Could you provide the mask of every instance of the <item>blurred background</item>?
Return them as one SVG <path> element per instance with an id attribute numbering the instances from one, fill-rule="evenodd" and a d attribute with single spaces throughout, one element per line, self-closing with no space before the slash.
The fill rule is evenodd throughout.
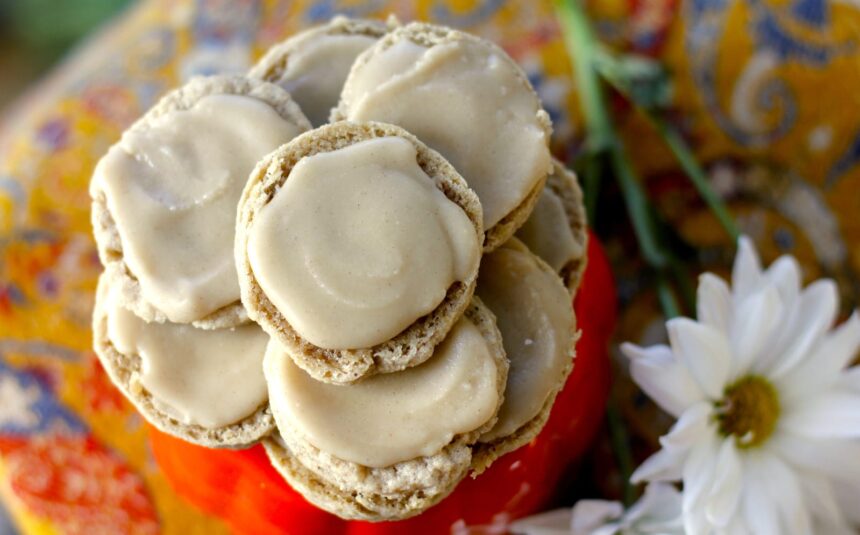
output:
<path id="1" fill-rule="evenodd" d="M 4 113 L 12 101 L 31 83 L 37 79 L 66 54 L 87 34 L 128 5 L 133 0 L 0 0 L 0 114 Z"/>

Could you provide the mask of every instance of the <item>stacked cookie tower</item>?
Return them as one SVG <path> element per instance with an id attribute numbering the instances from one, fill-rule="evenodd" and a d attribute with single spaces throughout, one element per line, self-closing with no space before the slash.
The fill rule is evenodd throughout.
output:
<path id="1" fill-rule="evenodd" d="M 94 231 L 105 271 L 100 281 L 94 316 L 95 349 L 112 379 L 155 427 L 208 447 L 244 447 L 262 440 L 274 466 L 311 502 L 344 518 L 387 520 L 417 515 L 446 496 L 468 472 L 480 473 L 498 457 L 529 442 L 540 431 L 571 368 L 575 323 L 570 303 L 583 269 L 585 234 L 581 195 L 574 176 L 549 156 L 550 119 L 521 70 L 501 49 L 486 41 L 442 26 L 337 19 L 276 45 L 247 76 L 198 78 L 169 94 L 125 133 L 97 166 L 91 186 Z"/>

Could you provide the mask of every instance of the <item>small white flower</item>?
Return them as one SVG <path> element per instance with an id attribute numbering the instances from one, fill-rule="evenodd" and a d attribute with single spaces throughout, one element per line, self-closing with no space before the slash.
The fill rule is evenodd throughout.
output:
<path id="1" fill-rule="evenodd" d="M 642 498 L 626 512 L 619 502 L 596 500 L 579 500 L 572 509 L 561 509 L 529 517 L 513 523 L 509 528 L 511 533 L 527 535 L 683 535 L 684 531 L 681 516 L 681 495 L 674 486 L 664 483 L 653 483 L 648 485 Z"/>
<path id="2" fill-rule="evenodd" d="M 698 322 L 684 318 L 667 321 L 670 344 L 643 348 L 627 343 L 621 348 L 631 360 L 631 374 L 639 386 L 678 422 L 660 440 L 662 448 L 633 473 L 633 481 L 683 481 L 683 516 L 687 534 L 732 534 L 781 535 L 848 532 L 848 521 L 857 521 L 860 486 L 860 367 L 849 367 L 860 346 L 860 317 L 856 314 L 834 329 L 838 306 L 837 288 L 831 280 L 818 280 L 802 290 L 799 265 L 792 256 L 782 256 L 764 271 L 750 239 L 741 238 L 729 288 L 723 280 L 707 272 L 701 277 L 698 292 Z"/>

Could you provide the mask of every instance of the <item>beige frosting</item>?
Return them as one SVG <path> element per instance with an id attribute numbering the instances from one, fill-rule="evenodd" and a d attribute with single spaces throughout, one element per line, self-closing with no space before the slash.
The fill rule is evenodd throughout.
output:
<path id="1" fill-rule="evenodd" d="M 540 269 L 533 256 L 527 252 L 504 246 L 483 257 L 477 290 L 478 295 L 496 316 L 510 366 L 504 402 L 500 410 L 497 424 L 480 439 L 486 442 L 509 435 L 536 416 L 540 411 L 549 395 L 558 385 L 572 352 L 571 331 L 574 319 L 569 294 L 559 278 L 550 272 Z"/>
<path id="2" fill-rule="evenodd" d="M 387 137 L 364 141 L 344 148 L 303 158 L 295 165 L 283 187 L 258 214 L 249 232 L 248 257 L 259 286 L 299 335 L 317 346 L 329 349 L 367 348 L 390 339 L 442 303 L 451 284 L 473 273 L 479 260 L 480 248 L 475 229 L 465 212 L 436 187 L 431 179 L 416 163 L 416 148 L 404 138 Z"/>
<path id="3" fill-rule="evenodd" d="M 94 187 L 102 189 L 122 241 L 124 261 L 140 284 L 143 297 L 164 313 L 169 320 L 181 323 L 195 321 L 239 299 L 239 288 L 233 256 L 233 245 L 237 202 L 250 172 L 261 157 L 301 132 L 299 127 L 283 118 L 269 105 L 252 97 L 233 95 L 211 95 L 200 99 L 190 110 L 174 111 L 154 119 L 144 127 L 129 130 L 98 164 L 94 176 Z"/>
<path id="4" fill-rule="evenodd" d="M 561 200 L 551 189 L 545 187 L 530 217 L 517 232 L 517 237 L 527 245 L 529 249 L 540 257 L 558 272 L 571 261 L 582 256 L 581 246 L 576 242 L 568 217 Z"/>
<path id="5" fill-rule="evenodd" d="M 342 96 L 343 110 L 348 120 L 378 120 L 401 126 L 438 151 L 453 164 L 479 196 L 484 212 L 484 228 L 490 228 L 518 206 L 550 168 L 547 134 L 538 119 L 540 104 L 534 93 L 524 86 L 515 68 L 495 50 L 482 43 L 464 40 L 441 44 L 428 49 L 403 39 L 383 51 L 373 53 L 365 64 L 357 64 L 346 81 Z"/>
<path id="6" fill-rule="evenodd" d="M 465 318 L 457 323 L 431 359 L 416 367 L 400 372 L 375 376 L 352 385 L 334 385 L 316 381 L 295 365 L 274 340 L 269 344 L 264 363 L 275 418 L 281 432 L 297 431 L 312 445 L 341 459 L 372 467 L 385 467 L 396 463 L 437 453 L 457 435 L 479 428 L 492 418 L 499 401 L 496 364 L 487 343 L 476 326 Z"/>
<path id="7" fill-rule="evenodd" d="M 261 364 L 269 337 L 255 324 L 220 330 L 201 330 L 188 325 L 167 323 L 147 323 L 113 302 L 108 308 L 108 338 L 120 353 L 139 356 L 141 360 L 140 384 L 151 394 L 156 405 L 165 412 L 185 424 L 195 424 L 207 428 L 217 428 L 235 423 L 251 415 L 266 401 L 268 396 Z"/>
<path id="8" fill-rule="evenodd" d="M 314 126 L 319 126 L 327 122 L 331 108 L 337 104 L 343 84 L 356 57 L 363 51 L 376 42 L 376 38 L 364 35 L 335 35 L 323 33 L 316 33 L 302 41 L 300 45 L 291 51 L 284 71 L 277 83 L 288 91 Z"/>

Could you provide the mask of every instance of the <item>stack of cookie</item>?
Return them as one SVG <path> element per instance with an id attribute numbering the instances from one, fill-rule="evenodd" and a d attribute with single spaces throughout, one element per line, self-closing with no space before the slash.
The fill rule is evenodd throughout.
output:
<path id="1" fill-rule="evenodd" d="M 337 19 L 274 46 L 247 76 L 197 78 L 168 95 L 126 132 L 97 165 L 91 185 L 94 232 L 105 271 L 100 281 L 94 315 L 94 347 L 111 378 L 152 425 L 186 440 L 210 447 L 240 448 L 262 441 L 275 468 L 309 501 L 344 518 L 387 520 L 415 516 L 445 497 L 469 473 L 478 474 L 498 457 L 529 442 L 539 433 L 572 366 L 575 325 L 571 303 L 584 267 L 585 229 L 581 195 L 574 176 L 548 154 L 550 123 L 525 75 L 501 49 L 486 41 L 442 26 Z"/>

